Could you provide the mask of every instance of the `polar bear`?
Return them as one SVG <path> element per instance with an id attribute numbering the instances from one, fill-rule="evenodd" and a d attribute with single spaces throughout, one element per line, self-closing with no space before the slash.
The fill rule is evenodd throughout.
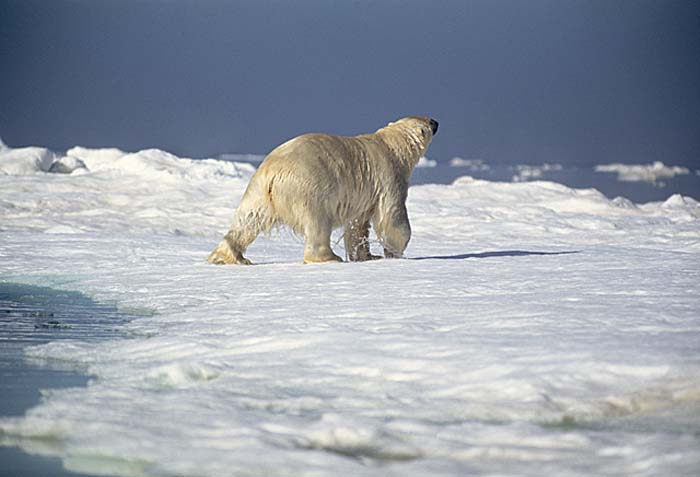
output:
<path id="1" fill-rule="evenodd" d="M 361 261 L 381 258 L 370 253 L 368 235 L 371 222 L 383 247 L 385 257 L 401 257 L 410 238 L 411 231 L 406 208 L 407 191 L 412 170 L 425 152 L 438 128 L 438 121 L 424 117 L 409 117 L 392 122 L 373 133 L 350 137 L 315 133 L 301 135 L 282 144 L 269 153 L 251 179 L 236 211 L 233 223 L 223 239 L 209 256 L 208 261 L 214 264 L 251 264 L 243 254 L 259 234 L 279 225 L 287 225 L 305 239 L 304 262 L 343 261 L 331 248 L 330 240 L 333 229 L 344 227 L 344 241 L 348 260 Z"/>

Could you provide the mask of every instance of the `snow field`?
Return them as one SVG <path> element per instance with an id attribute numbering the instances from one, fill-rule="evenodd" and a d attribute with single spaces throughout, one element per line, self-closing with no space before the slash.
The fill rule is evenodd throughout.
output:
<path id="1" fill-rule="evenodd" d="M 408 207 L 414 233 L 405 259 L 358 263 L 301 265 L 302 241 L 283 231 L 257 240 L 248 251 L 254 267 L 214 267 L 204 261 L 226 228 L 253 168 L 232 162 L 186 160 L 155 150 L 134 153 L 76 148 L 68 152 L 87 166 L 81 173 L 0 176 L 0 274 L 1 280 L 77 290 L 145 314 L 126 326 L 127 339 L 92 343 L 64 340 L 26 349 L 30 359 L 62 360 L 88 370 L 95 377 L 86 388 L 55 390 L 22 418 L 0 419 L 0 443 L 19 444 L 27 451 L 60 456 L 69 469 L 119 475 L 505 475 L 695 475 L 700 465 L 700 300 L 699 296 L 700 204 L 677 195 L 664 202 L 639 205 L 623 199 L 609 200 L 595 190 L 576 190 L 548 182 L 505 184 L 462 178 L 450 186 L 417 186 L 410 189 Z"/>

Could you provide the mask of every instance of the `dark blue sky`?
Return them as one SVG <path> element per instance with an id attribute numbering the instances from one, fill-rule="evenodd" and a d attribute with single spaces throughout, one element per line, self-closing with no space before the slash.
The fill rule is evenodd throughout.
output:
<path id="1" fill-rule="evenodd" d="M 227 152 L 265 153 L 284 140 L 304 132 L 320 131 L 349 135 L 372 131 L 391 120 L 405 115 L 429 115 L 440 120 L 440 132 L 428 155 L 441 161 L 456 156 L 498 162 L 537 163 L 543 161 L 579 164 L 664 161 L 669 164 L 700 166 L 700 1 L 642 0 L 337 1 L 75 1 L 0 0 L 0 137 L 11 146 L 42 145 L 60 150 L 75 145 L 120 147 L 129 151 L 153 146 L 197 158 Z"/>

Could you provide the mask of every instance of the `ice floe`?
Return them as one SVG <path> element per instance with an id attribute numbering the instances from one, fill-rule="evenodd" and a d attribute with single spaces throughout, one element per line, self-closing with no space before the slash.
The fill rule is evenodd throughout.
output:
<path id="1" fill-rule="evenodd" d="M 453 157 L 449 163 L 451 167 L 460 167 L 465 168 L 471 171 L 486 171 L 490 170 L 490 166 L 480 159 L 465 159 L 458 157 Z"/>
<path id="2" fill-rule="evenodd" d="M 619 181 L 630 182 L 648 182 L 659 187 L 665 187 L 664 179 L 669 179 L 679 175 L 686 175 L 690 173 L 688 168 L 677 166 L 666 166 L 662 161 L 656 161 L 651 164 L 624 164 L 618 163 L 598 165 L 595 166 L 595 172 L 601 172 L 616 173 Z"/>
<path id="3" fill-rule="evenodd" d="M 192 160 L 154 149 L 135 152 L 75 147 L 65 154 L 85 164 L 69 174 L 46 174 L 56 159 L 43 150 L 24 152 L 1 163 L 20 165 L 0 178 L 0 280 L 78 290 L 126 309 L 150 311 L 123 327 L 128 338 L 98 341 L 64 340 L 26 349 L 29 359 L 68 362 L 93 375 L 87 387 L 51 391 L 24 416 L 0 419 L 0 443 L 61 458 L 66 468 L 94 475 L 314 475 L 318 476 L 529 475 L 693 475 L 700 465 L 700 289 L 700 203 L 678 194 L 660 202 L 637 204 L 623 198 L 609 199 L 595 189 L 575 189 L 545 180 L 502 184 L 464 176 L 450 185 L 411 186 L 407 203 L 413 233 L 405 260 L 301 265 L 302 242 L 284 231 L 256 240 L 247 254 L 258 266 L 210 266 L 204 260 L 226 228 L 255 167 L 226 160 Z M 342 256 L 342 239 L 336 232 L 333 245 Z M 371 247 L 379 253 L 381 246 L 372 235 Z"/>

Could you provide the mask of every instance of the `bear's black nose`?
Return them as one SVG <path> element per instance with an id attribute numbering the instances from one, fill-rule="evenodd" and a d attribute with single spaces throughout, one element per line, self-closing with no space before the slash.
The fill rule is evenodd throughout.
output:
<path id="1" fill-rule="evenodd" d="M 431 118 L 429 122 L 430 122 L 430 126 L 432 130 L 432 134 L 435 135 L 437 132 L 439 124 L 437 121 Z"/>

